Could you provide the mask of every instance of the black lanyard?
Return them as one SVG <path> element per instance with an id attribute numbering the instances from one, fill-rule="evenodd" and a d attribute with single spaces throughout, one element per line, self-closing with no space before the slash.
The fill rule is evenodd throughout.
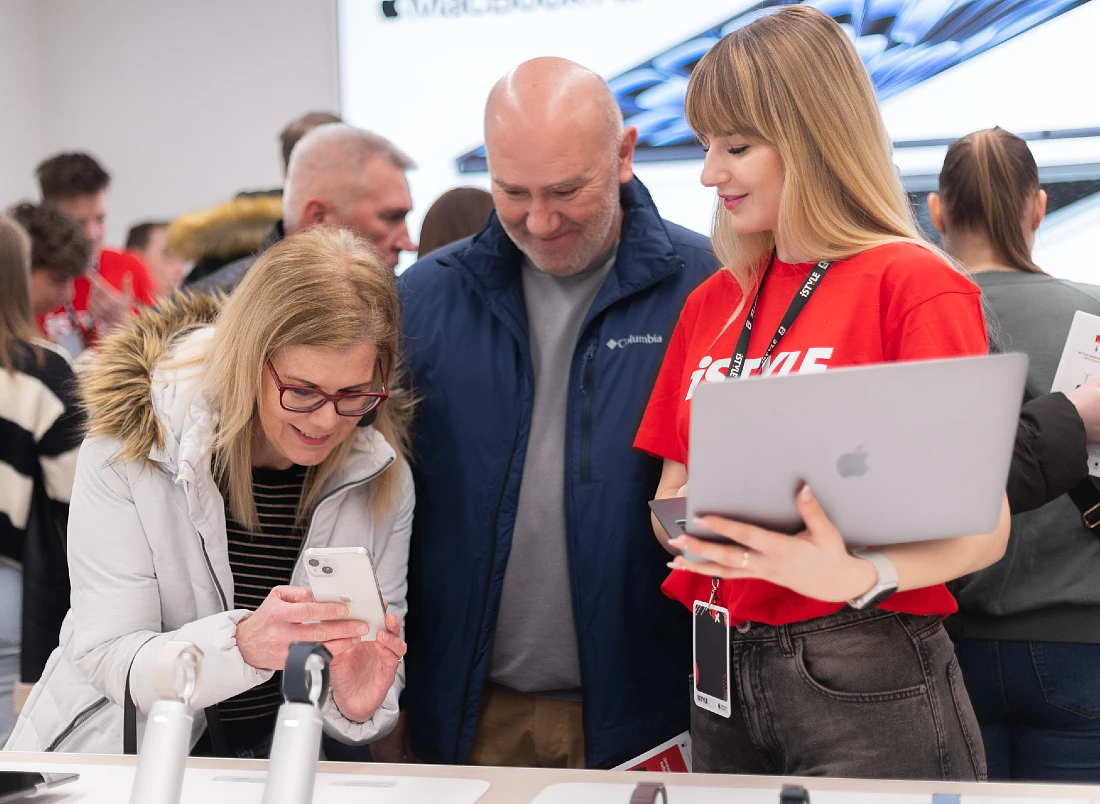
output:
<path id="1" fill-rule="evenodd" d="M 828 261 L 821 261 L 814 266 L 801 288 L 792 300 L 761 360 L 761 371 L 766 370 L 768 362 L 774 350 L 782 338 L 791 327 L 816 289 L 832 263 Z M 742 331 L 738 339 L 727 374 L 727 379 L 739 378 L 743 370 L 746 354 L 749 347 L 756 310 L 767 274 L 762 277 Z M 710 597 L 710 606 L 716 605 L 720 579 L 713 576 Z"/>
<path id="2" fill-rule="evenodd" d="M 792 300 L 761 360 L 761 371 L 766 370 L 771 355 L 782 338 L 791 327 L 820 283 L 832 263 L 828 261 L 823 261 L 816 264 L 806 279 L 802 287 Z M 761 281 L 735 348 L 727 374 L 727 379 L 739 378 L 743 370 L 745 359 L 749 346 L 757 307 L 767 273 Z"/>

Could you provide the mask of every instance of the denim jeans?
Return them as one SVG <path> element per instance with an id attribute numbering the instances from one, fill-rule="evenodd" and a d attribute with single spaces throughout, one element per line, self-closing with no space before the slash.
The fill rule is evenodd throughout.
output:
<path id="1" fill-rule="evenodd" d="M 727 719 L 692 705 L 693 771 L 704 772 L 926 780 L 985 780 L 986 768 L 978 724 L 966 693 L 953 646 L 938 617 L 846 609 L 836 614 L 787 626 L 744 625 L 731 630 L 732 716 Z"/>
<path id="2" fill-rule="evenodd" d="M 20 676 L 20 654 L 22 595 L 22 574 L 19 569 L 4 561 L 0 561 L 0 746 L 4 743 L 14 725 L 14 717 L 12 713 L 12 702 L 14 686 Z"/>
<path id="3" fill-rule="evenodd" d="M 962 639 L 959 645 L 959 657 L 987 748 L 990 778 L 998 780 L 1100 784 L 1100 645 L 1093 644 Z"/>

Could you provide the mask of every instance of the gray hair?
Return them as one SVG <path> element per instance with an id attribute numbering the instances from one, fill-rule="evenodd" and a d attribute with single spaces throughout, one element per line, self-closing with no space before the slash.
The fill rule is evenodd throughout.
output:
<path id="1" fill-rule="evenodd" d="M 298 231 L 305 205 L 312 198 L 323 198 L 339 208 L 364 192 L 363 170 L 368 161 L 375 157 L 383 158 L 402 171 L 414 169 L 417 163 L 390 141 L 374 133 L 343 123 L 330 123 L 313 128 L 295 145 L 290 156 L 283 196 L 284 221 L 288 231 Z"/>

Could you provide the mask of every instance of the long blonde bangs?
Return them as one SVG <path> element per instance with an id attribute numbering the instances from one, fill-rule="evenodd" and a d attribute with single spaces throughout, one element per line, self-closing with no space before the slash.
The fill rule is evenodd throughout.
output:
<path id="1" fill-rule="evenodd" d="M 404 377 L 401 356 L 400 305 L 393 271 L 383 263 L 372 245 L 346 230 L 319 226 L 287 238 L 264 253 L 248 273 L 217 318 L 215 335 L 205 360 L 205 392 L 219 418 L 215 442 L 215 474 L 236 519 L 250 529 L 259 526 L 251 483 L 251 433 L 258 422 L 257 411 L 265 362 L 281 348 L 300 345 L 342 350 L 363 342 L 374 343 L 387 376 L 390 396 L 379 408 L 374 426 L 396 450 L 399 463 L 407 460 L 412 403 Z M 302 523 L 319 500 L 325 483 L 348 458 L 355 438 L 353 433 L 320 464 L 307 471 L 298 519 Z M 396 502 L 400 472 L 386 471 L 371 483 L 370 503 L 383 512 Z"/>
<path id="2" fill-rule="evenodd" d="M 880 116 L 871 81 L 851 42 L 837 23 L 817 9 L 800 5 L 783 7 L 728 34 L 706 53 L 692 73 L 685 99 L 686 120 L 701 140 L 735 135 L 776 148 L 786 170 L 777 231 L 801 261 L 837 260 L 892 241 L 920 244 L 951 264 L 949 259 L 923 238 L 891 158 L 891 145 Z M 755 288 L 775 246 L 773 232 L 737 235 L 729 211 L 716 207 L 712 240 L 716 256 L 748 296 Z"/>

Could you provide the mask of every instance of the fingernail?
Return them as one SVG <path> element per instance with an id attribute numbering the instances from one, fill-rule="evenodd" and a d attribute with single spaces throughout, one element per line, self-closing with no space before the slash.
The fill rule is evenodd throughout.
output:
<path id="1" fill-rule="evenodd" d="M 348 616 L 350 612 L 346 606 L 342 606 L 339 610 L 339 616 L 344 617 Z"/>
<path id="2" fill-rule="evenodd" d="M 693 524 L 697 526 L 697 527 L 701 527 L 705 528 L 706 526 L 704 519 L 701 517 L 695 517 L 693 520 Z"/>
<path id="3" fill-rule="evenodd" d="M 365 624 L 360 624 L 357 628 L 357 633 L 362 634 L 366 634 L 370 628 Z"/>
<path id="4" fill-rule="evenodd" d="M 813 494 L 808 484 L 804 484 L 799 494 L 801 499 L 806 502 L 812 501 L 813 497 Z"/>
<path id="5" fill-rule="evenodd" d="M 674 561 L 671 561 L 666 564 L 667 568 L 673 569 L 677 569 L 679 568 L 678 564 Z"/>
<path id="6" fill-rule="evenodd" d="M 669 539 L 669 545 L 679 546 L 683 541 L 683 536 L 677 536 Z"/>

